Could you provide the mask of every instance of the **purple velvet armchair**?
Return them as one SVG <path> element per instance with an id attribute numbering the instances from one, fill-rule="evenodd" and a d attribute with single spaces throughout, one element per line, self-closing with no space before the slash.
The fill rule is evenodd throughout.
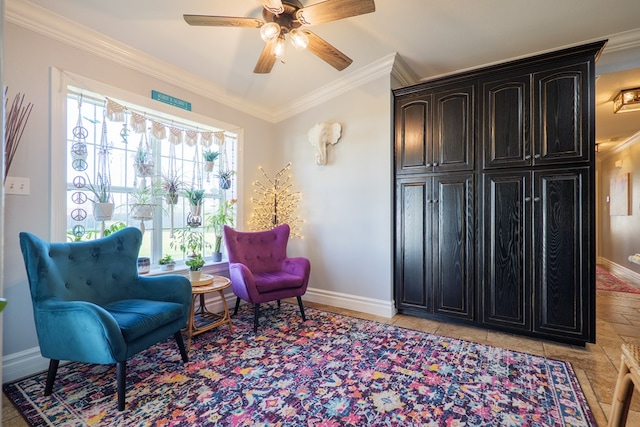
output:
<path id="1" fill-rule="evenodd" d="M 237 314 L 241 299 L 254 304 L 254 332 L 257 332 L 260 304 L 277 300 L 280 306 L 280 299 L 296 297 L 303 321 L 306 320 L 301 296 L 305 294 L 308 284 L 310 272 L 310 263 L 308 259 L 300 257 L 292 258 L 287 258 L 286 251 L 290 230 L 286 223 L 268 231 L 254 232 L 239 232 L 228 226 L 224 226 L 224 234 L 229 260 L 229 269 L 233 292 L 237 296 L 234 313 Z"/>

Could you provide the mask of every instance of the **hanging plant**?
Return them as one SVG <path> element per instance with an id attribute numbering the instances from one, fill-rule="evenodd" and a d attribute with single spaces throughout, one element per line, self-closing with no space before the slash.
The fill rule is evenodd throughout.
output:
<path id="1" fill-rule="evenodd" d="M 145 147 L 140 146 L 137 151 L 134 162 L 134 166 L 137 176 L 142 178 L 147 177 L 152 177 L 154 173 L 154 163 L 150 151 Z"/>
<path id="2" fill-rule="evenodd" d="M 220 153 L 216 151 L 212 151 L 211 149 L 207 149 L 203 152 L 203 156 L 205 163 L 204 168 L 206 172 L 212 172 L 214 167 L 214 163 L 217 158 L 218 158 Z"/>
<path id="3" fill-rule="evenodd" d="M 170 174 L 163 174 L 162 179 L 162 188 L 165 194 L 166 201 L 168 205 L 173 205 L 177 204 L 179 193 L 182 189 L 184 184 L 180 176 L 177 174 L 168 173 Z"/>
<path id="4" fill-rule="evenodd" d="M 235 172 L 232 170 L 226 170 L 219 172 L 216 176 L 218 177 L 219 181 L 219 187 L 224 190 L 228 190 L 231 186 L 232 180 L 231 182 L 231 177 Z"/>

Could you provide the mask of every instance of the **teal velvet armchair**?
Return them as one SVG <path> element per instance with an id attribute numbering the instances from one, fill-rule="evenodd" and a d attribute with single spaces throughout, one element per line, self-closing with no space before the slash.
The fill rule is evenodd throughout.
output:
<path id="1" fill-rule="evenodd" d="M 180 330 L 187 325 L 191 300 L 191 285 L 186 277 L 176 275 L 138 276 L 137 259 L 143 236 L 138 228 L 126 228 L 106 237 L 92 241 L 67 243 L 48 243 L 27 232 L 20 233 L 20 243 L 29 282 L 38 341 L 42 356 L 51 359 L 44 394 L 50 396 L 60 360 L 65 360 L 101 364 L 116 364 L 118 411 L 125 409 L 126 361 L 135 354 L 173 335 L 177 343 L 183 362 L 188 361 Z"/>

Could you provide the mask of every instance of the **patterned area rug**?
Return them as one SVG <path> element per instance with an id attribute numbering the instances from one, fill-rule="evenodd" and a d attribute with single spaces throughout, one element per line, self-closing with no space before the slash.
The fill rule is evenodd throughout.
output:
<path id="1" fill-rule="evenodd" d="M 312 426 L 321 427 L 358 426 L 596 426 L 595 421 L 570 365 L 565 362 L 310 309 L 307 322 L 303 324 L 294 305 L 283 304 L 281 308 L 265 307 L 258 336 L 252 331 L 252 313 L 246 309 L 233 320 L 235 332 L 223 327 L 196 337 L 188 364 L 182 365 L 174 340 L 169 340 L 129 360 L 126 411 L 116 411 L 115 367 L 74 363 L 60 366 L 52 396 L 43 396 L 46 373 L 6 384 L 3 390 L 32 425 L 79 426 L 159 426 Z"/>
<path id="2" fill-rule="evenodd" d="M 596 266 L 596 290 L 622 292 L 640 294 L 640 289 L 634 287 L 626 283 L 614 276 L 603 268 Z"/>

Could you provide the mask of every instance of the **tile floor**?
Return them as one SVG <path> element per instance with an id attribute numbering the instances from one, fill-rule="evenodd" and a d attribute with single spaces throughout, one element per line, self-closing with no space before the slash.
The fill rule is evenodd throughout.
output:
<path id="1" fill-rule="evenodd" d="M 610 292 L 597 292 L 597 344 L 589 344 L 585 347 L 571 346 L 528 338 L 482 329 L 457 325 L 401 315 L 389 319 L 322 305 L 307 303 L 308 306 L 350 315 L 423 331 L 507 348 L 571 362 L 578 379 L 599 426 L 606 426 L 620 361 L 620 347 L 623 341 L 640 345 L 640 294 L 626 294 Z M 2 426 L 7 427 L 24 426 L 28 425 L 3 393 Z M 635 393 L 627 426 L 640 425 L 640 393 Z"/>

